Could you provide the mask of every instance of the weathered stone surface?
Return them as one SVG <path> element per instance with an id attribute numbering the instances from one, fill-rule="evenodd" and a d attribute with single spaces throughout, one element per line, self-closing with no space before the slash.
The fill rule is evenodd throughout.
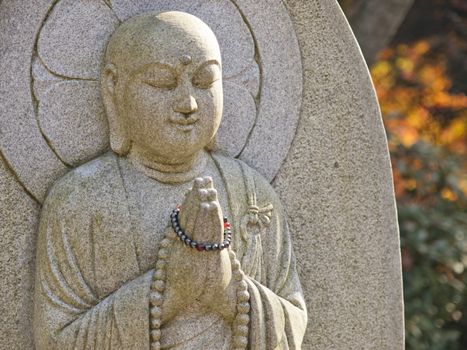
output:
<path id="1" fill-rule="evenodd" d="M 108 148 L 109 141 L 108 125 L 100 95 L 100 86 L 99 82 L 81 81 L 63 81 L 50 86 L 40 99 L 38 110 L 38 119 L 42 131 L 61 160 L 70 165 L 77 166 L 105 152 Z M 84 104 L 88 107 L 84 110 L 80 107 Z"/>
<path id="2" fill-rule="evenodd" d="M 264 176 L 271 181 L 275 176 L 287 154 L 296 131 L 301 107 L 302 91 L 302 70 L 300 50 L 291 20 L 284 6 L 282 1 L 271 1 L 266 4 L 255 0 L 237 0 L 236 3 L 245 15 L 254 33 L 260 57 L 263 74 L 260 96 L 260 102 L 256 124 L 240 158 L 248 164 L 253 165 Z"/>
<path id="3" fill-rule="evenodd" d="M 43 99 L 49 88 L 53 85 L 57 83 L 66 80 L 51 73 L 44 65 L 39 57 L 35 57 L 33 61 L 32 66 L 33 87 L 34 97 L 39 101 Z"/>
<path id="4" fill-rule="evenodd" d="M 61 0 L 55 6 L 46 21 L 41 31 L 38 42 L 38 53 L 45 64 L 51 71 L 59 75 L 71 78 L 90 79 L 99 79 L 100 65 L 106 43 L 110 35 L 116 28 L 119 22 L 112 10 L 101 0 L 92 1 L 78 0 Z"/>
<path id="5" fill-rule="evenodd" d="M 288 0 L 287 4 L 295 25 L 302 53 L 304 73 L 304 99 L 298 131 L 289 154 L 274 183 L 290 215 L 290 221 L 310 317 L 304 349 L 404 349 L 403 307 L 398 230 L 389 158 L 384 131 L 374 91 L 366 67 L 350 30 L 335 1 L 312 1 Z"/>
<path id="6" fill-rule="evenodd" d="M 224 84 L 224 112 L 222 121 L 217 138 L 217 146 L 222 150 L 226 150 L 229 155 L 234 156 L 238 156 L 243 149 L 247 141 L 251 131 L 255 123 L 257 111 L 255 101 L 250 93 L 245 87 L 226 81 Z M 240 107 L 237 102 L 240 100 L 244 102 Z"/>
<path id="7" fill-rule="evenodd" d="M 258 114 L 241 158 L 271 180 L 281 168 L 274 184 L 289 215 L 292 235 L 311 320 L 302 349 L 403 349 L 403 326 L 399 248 L 389 164 L 384 134 L 374 93 L 358 49 L 335 0 L 285 1 L 293 20 L 288 17 L 282 1 L 235 0 L 235 4 L 250 31 L 254 34 L 258 69 L 245 70 L 227 80 L 249 87 L 248 101 L 259 91 L 257 100 Z M 26 190 L 41 200 L 52 183 L 65 172 L 66 168 L 54 152 L 60 155 L 60 142 L 69 150 L 76 140 L 61 139 L 57 130 L 71 129 L 76 121 L 68 122 L 59 129 L 49 129 L 55 136 L 48 145 L 39 128 L 32 91 L 41 103 L 49 88 L 62 79 L 35 65 L 33 71 L 35 82 L 32 90 L 30 76 L 37 35 L 55 2 L 51 0 L 38 0 L 25 7 L 22 0 L 0 2 L 0 149 L 10 166 L 11 172 L 0 171 L 1 206 L 2 238 L 0 277 L 8 288 L 2 289 L 2 306 L 9 305 L 0 321 L 0 348 L 31 349 L 31 262 L 34 255 L 38 205 L 27 195 Z M 92 177 L 100 167 L 93 163 L 73 173 L 79 177 Z M 155 194 L 146 196 L 149 186 L 137 195 L 151 208 Z M 144 3 L 148 6 L 157 2 L 148 0 L 122 3 L 125 8 Z M 165 6 L 181 6 L 185 1 L 156 1 Z M 219 189 L 220 203 L 226 203 L 225 190 Z M 91 207 L 105 197 L 88 198 Z M 216 184 L 223 182 L 217 173 L 211 171 Z M 260 198 L 268 198 L 270 189 L 264 189 Z M 103 1 L 111 7 L 121 1 Z M 153 210 L 147 217 L 157 221 Z M 109 184 L 103 181 L 100 190 L 105 190 Z M 304 76 L 303 105 L 301 83 Z M 189 1 L 195 8 L 201 2 Z M 238 111 L 248 105 L 240 102 Z M 185 192 L 181 188 L 179 202 Z M 121 12 L 117 17 L 130 16 Z"/>
<path id="8" fill-rule="evenodd" d="M 39 206 L 31 197 L 26 194 L 0 155 L 0 276 L 1 280 L 0 287 L 0 349 L 33 349 L 32 338 L 32 293 L 34 282 L 34 273 L 35 235 L 31 233 L 36 231 L 39 211 Z"/>
<path id="9" fill-rule="evenodd" d="M 34 6 L 24 7 L 21 2 L 10 2 L 2 6 L 2 44 L 8 54 L 2 57 L 1 85 L 5 92 L 2 109 L 9 112 L 1 119 L 3 135 L 1 139 L 2 149 L 12 168 L 28 191 L 41 201 L 52 181 L 65 172 L 66 168 L 57 156 L 59 152 L 46 142 L 37 123 L 30 83 L 31 57 L 39 35 L 45 44 L 61 39 L 67 41 L 66 34 L 72 37 L 80 37 L 75 48 L 62 47 L 63 51 L 50 51 L 44 46 L 44 60 L 49 59 L 51 66 L 73 76 L 95 76 L 98 70 L 89 67 L 89 63 L 102 55 L 103 43 L 91 39 L 105 40 L 115 23 L 106 6 L 111 6 L 121 18 L 143 11 L 148 6 L 166 8 L 190 7 L 186 11 L 201 12 L 206 22 L 217 28 L 224 56 L 232 61 L 223 65 L 223 70 L 235 75 L 224 74 L 227 80 L 246 86 L 256 99 L 257 115 L 249 140 L 243 147 L 236 143 L 226 150 L 229 154 L 236 154 L 242 147 L 241 159 L 250 164 L 261 164 L 258 168 L 267 179 L 273 179 L 287 153 L 294 135 L 299 116 L 301 93 L 301 69 L 299 49 L 292 24 L 282 3 L 278 1 L 272 2 L 262 8 L 253 0 L 230 2 L 139 1 L 125 2 L 96 1 L 94 12 L 82 6 L 82 2 L 42 0 Z M 39 100 L 52 81 L 67 79 L 71 77 L 57 77 L 45 68 L 38 59 L 34 57 L 33 76 L 33 92 Z M 239 109 L 250 104 L 250 96 L 244 94 L 246 101 L 238 100 L 237 105 Z M 81 33 L 87 22 L 98 22 L 105 18 L 101 24 L 88 26 L 89 33 Z M 83 114 L 90 114 L 94 110 L 92 105 L 82 104 Z M 42 23 L 45 19 L 48 27 L 46 36 L 42 31 Z M 255 32 L 256 54 L 254 58 L 252 48 L 253 36 Z M 77 27 L 75 31 L 68 27 L 75 21 Z M 74 58 L 84 54 L 81 64 Z M 67 29 L 61 34 L 54 31 L 63 27 Z M 229 31 L 222 27 L 222 23 L 233 23 L 228 25 Z M 72 7 L 70 11 L 65 10 L 64 4 Z M 91 153 L 81 159 L 90 158 L 95 154 Z M 236 130 L 244 130 L 243 126 L 237 125 Z M 78 139 L 70 140 L 70 144 L 77 143 Z M 23 140 L 20 146 L 16 145 L 19 139 Z M 84 42 L 90 46 L 83 49 Z M 76 53 L 84 49 L 86 53 Z"/>
<path id="10" fill-rule="evenodd" d="M 34 50 L 37 28 L 46 16 L 48 7 L 43 0 L 36 7 L 24 6 L 23 2 L 8 1 L 0 3 L 0 107 L 0 149 L 14 172 L 28 191 L 38 200 L 43 200 L 47 190 L 55 179 L 61 176 L 65 172 L 66 168 L 49 147 L 40 132 L 37 122 L 34 109 L 30 77 L 32 59 L 31 54 Z"/>
<path id="11" fill-rule="evenodd" d="M 161 1 L 141 0 L 134 1 L 114 0 L 112 3 L 112 7 L 120 19 L 124 20 L 138 14 L 150 11 L 181 11 L 193 14 L 201 19 L 210 26 L 218 38 L 221 49 L 223 62 L 224 74 L 226 78 L 237 75 L 249 65 L 254 58 L 255 50 L 252 34 L 237 9 L 231 1 L 223 1 L 197 0 L 193 1 L 177 0 L 165 0 Z M 224 20 L 228 18 L 228 22 Z"/>
<path id="12" fill-rule="evenodd" d="M 190 14 L 173 12 L 152 12 L 126 20 L 112 35 L 105 54 L 101 79 L 102 95 L 110 128 L 111 151 L 75 169 L 54 184 L 42 208 L 37 244 L 36 275 L 34 297 L 34 337 L 36 350 L 60 350 L 74 343 L 76 347 L 99 350 L 110 347 L 118 349 L 148 349 L 173 348 L 219 350 L 256 348 L 265 349 L 281 348 L 300 349 L 306 329 L 307 313 L 293 255 L 290 236 L 283 209 L 269 182 L 242 162 L 211 151 L 209 147 L 217 132 L 222 117 L 223 91 L 221 53 L 215 35 L 205 23 Z M 44 101 L 52 101 L 48 125 L 59 124 L 55 106 L 62 105 L 62 98 L 46 95 Z M 183 208 L 170 217 L 166 213 L 178 204 Z M 65 90 L 69 83 L 59 83 L 50 89 Z M 254 102 L 248 90 L 241 88 L 250 98 Z M 52 128 L 55 137 L 61 134 Z"/>

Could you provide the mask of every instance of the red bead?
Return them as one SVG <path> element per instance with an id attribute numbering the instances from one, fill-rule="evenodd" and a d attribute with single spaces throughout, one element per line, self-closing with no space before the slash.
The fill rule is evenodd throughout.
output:
<path id="1" fill-rule="evenodd" d="M 198 244 L 196 248 L 198 251 L 204 251 L 205 249 L 205 248 L 204 244 Z"/>
<path id="2" fill-rule="evenodd" d="M 224 228 L 226 228 L 226 229 L 231 227 L 230 223 L 226 222 L 225 224 L 224 222 Z"/>

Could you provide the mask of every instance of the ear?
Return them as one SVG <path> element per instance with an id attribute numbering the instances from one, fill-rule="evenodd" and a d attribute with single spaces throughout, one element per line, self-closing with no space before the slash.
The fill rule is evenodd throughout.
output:
<path id="1" fill-rule="evenodd" d="M 126 134 L 126 129 L 123 121 L 120 117 L 117 103 L 116 90 L 118 79 L 117 68 L 112 64 L 107 64 L 103 69 L 101 77 L 101 92 L 106 113 L 108 118 L 110 138 L 110 144 L 113 151 L 120 155 L 125 155 L 129 152 L 130 146 L 130 142 Z"/>

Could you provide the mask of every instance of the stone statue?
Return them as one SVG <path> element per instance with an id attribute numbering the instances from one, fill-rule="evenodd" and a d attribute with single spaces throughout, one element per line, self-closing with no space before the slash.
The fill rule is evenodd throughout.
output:
<path id="1" fill-rule="evenodd" d="M 101 78 L 102 93 L 110 128 L 112 151 L 71 171 L 51 187 L 42 210 L 37 249 L 34 325 L 35 341 L 37 350 L 68 349 L 300 349 L 307 322 L 306 310 L 296 269 L 285 212 L 269 183 L 244 163 L 215 151 L 215 137 L 221 120 L 223 100 L 221 55 L 215 36 L 206 24 L 194 16 L 181 12 L 141 14 L 124 22 L 111 37 L 105 56 Z M 179 205 L 179 210 L 169 215 Z"/>

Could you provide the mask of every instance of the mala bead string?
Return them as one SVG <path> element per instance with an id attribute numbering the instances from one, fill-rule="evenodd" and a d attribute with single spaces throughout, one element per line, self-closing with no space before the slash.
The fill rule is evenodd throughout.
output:
<path id="1" fill-rule="evenodd" d="M 230 247 L 231 243 L 232 237 L 231 225 L 226 217 L 224 217 L 224 239 L 222 243 L 212 243 L 198 242 L 190 238 L 184 231 L 181 227 L 179 221 L 179 217 L 180 207 L 173 210 L 170 216 L 173 230 L 179 239 L 186 245 L 191 248 L 196 249 L 201 252 L 206 251 L 220 251 Z"/>
<path id="2" fill-rule="evenodd" d="M 229 254 L 231 262 L 233 277 L 236 282 L 237 310 L 237 314 L 233 323 L 233 350 L 246 350 L 248 345 L 248 341 L 250 317 L 249 315 L 250 309 L 250 295 L 248 290 L 248 286 L 245 280 L 245 275 L 241 269 L 241 265 L 234 252 L 230 250 Z"/>
<path id="3" fill-rule="evenodd" d="M 201 251 L 218 250 L 218 251 L 229 248 L 231 239 L 231 231 L 230 224 L 226 218 L 224 218 L 224 234 L 229 244 L 220 245 L 213 249 L 206 249 L 206 245 L 202 250 L 196 245 L 201 244 L 190 240 L 188 245 L 189 238 L 186 236 L 182 239 L 183 232 L 178 223 L 178 219 L 179 207 L 171 215 L 172 226 L 176 235 L 169 233 L 166 236 L 161 242 L 155 269 L 152 278 L 150 296 L 150 350 L 160 350 L 162 308 L 166 286 L 166 274 L 167 260 L 169 256 L 169 249 L 173 242 L 177 237 L 192 248 L 196 248 Z M 233 324 L 233 350 L 246 350 L 248 346 L 248 342 L 250 318 L 249 314 L 250 310 L 250 296 L 244 273 L 241 269 L 241 265 L 234 252 L 229 249 L 229 256 L 231 263 L 232 271 L 232 275 L 236 283 L 237 311 Z"/>
<path id="4" fill-rule="evenodd" d="M 161 327 L 162 323 L 161 319 L 162 315 L 162 307 L 166 285 L 166 272 L 167 260 L 169 256 L 169 249 L 172 243 L 175 238 L 168 233 L 167 236 L 161 241 L 158 253 L 158 257 L 152 279 L 150 290 L 150 350 L 160 350 L 161 346 L 160 342 L 161 334 Z"/>

